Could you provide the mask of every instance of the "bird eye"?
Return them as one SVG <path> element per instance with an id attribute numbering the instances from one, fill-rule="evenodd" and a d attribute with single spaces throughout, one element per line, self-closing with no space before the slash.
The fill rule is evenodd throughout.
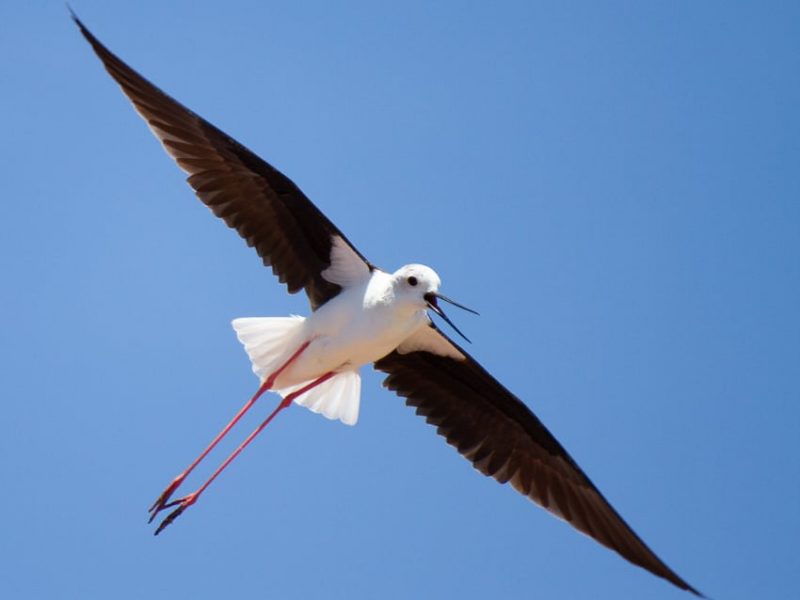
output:
<path id="1" fill-rule="evenodd" d="M 412 286 L 416 286 L 418 283 L 417 277 L 411 276 L 407 279 L 408 284 Z"/>

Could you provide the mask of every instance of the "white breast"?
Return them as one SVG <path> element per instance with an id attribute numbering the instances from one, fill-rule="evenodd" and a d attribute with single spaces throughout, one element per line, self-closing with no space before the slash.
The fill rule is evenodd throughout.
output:
<path id="1" fill-rule="evenodd" d="M 327 372 L 345 369 L 356 370 L 361 366 L 376 361 L 392 351 L 422 326 L 429 322 L 424 306 L 415 307 L 397 301 L 393 293 L 391 275 L 376 269 L 369 279 L 344 290 L 308 317 L 304 323 L 304 339 L 312 342 L 278 381 L 280 387 L 311 380 Z"/>

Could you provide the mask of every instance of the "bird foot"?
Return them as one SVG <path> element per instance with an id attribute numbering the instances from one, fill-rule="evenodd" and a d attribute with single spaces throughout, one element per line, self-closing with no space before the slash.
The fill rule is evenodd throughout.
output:
<path id="1" fill-rule="evenodd" d="M 181 474 L 175 478 L 148 510 L 150 514 L 149 523 L 153 521 L 157 514 L 166 508 L 175 504 L 175 503 L 169 503 L 170 498 L 176 490 L 182 483 L 187 475 Z"/>
<path id="2" fill-rule="evenodd" d="M 166 516 L 159 525 L 153 535 L 157 535 L 173 522 L 176 519 L 189 507 L 194 504 L 199 496 L 198 492 L 195 492 L 184 497 L 165 504 L 158 510 L 162 510 L 173 506 L 177 506 L 177 508 Z"/>

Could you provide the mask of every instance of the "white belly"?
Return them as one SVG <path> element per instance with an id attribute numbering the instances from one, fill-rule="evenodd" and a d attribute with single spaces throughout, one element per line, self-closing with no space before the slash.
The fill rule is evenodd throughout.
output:
<path id="1" fill-rule="evenodd" d="M 400 310 L 390 303 L 370 301 L 369 288 L 363 287 L 344 291 L 308 317 L 304 323 L 304 340 L 310 344 L 281 375 L 276 382 L 276 387 L 281 388 L 312 380 L 332 371 L 356 370 L 362 365 L 374 362 L 390 353 L 421 326 L 427 326 L 428 319 L 424 307 L 414 310 Z"/>

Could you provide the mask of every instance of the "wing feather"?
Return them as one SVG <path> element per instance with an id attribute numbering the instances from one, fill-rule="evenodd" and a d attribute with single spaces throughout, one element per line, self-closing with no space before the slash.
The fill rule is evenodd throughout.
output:
<path id="1" fill-rule="evenodd" d="M 342 287 L 320 276 L 330 266 L 332 246 L 339 237 L 372 270 L 372 265 L 350 244 L 342 233 L 303 193 L 290 179 L 235 140 L 170 97 L 132 69 L 109 50 L 73 15 L 75 21 L 108 72 L 116 81 L 168 153 L 188 175 L 187 179 L 201 201 L 207 205 L 215 215 L 240 234 L 292 293 L 305 289 L 312 307 L 316 308 L 337 294 Z"/>
<path id="2" fill-rule="evenodd" d="M 431 324 L 431 330 L 443 339 L 433 347 L 454 347 L 464 356 L 460 360 L 452 352 L 445 355 L 422 349 L 404 353 L 396 351 L 376 362 L 374 367 L 388 374 L 383 385 L 406 399 L 427 422 L 437 427 L 437 431 L 481 472 L 501 483 L 510 482 L 516 490 L 633 563 L 698 596 L 703 596 L 670 569 L 638 536 L 614 509 L 566 451 L 528 407 L 506 389 L 462 349 Z"/>

